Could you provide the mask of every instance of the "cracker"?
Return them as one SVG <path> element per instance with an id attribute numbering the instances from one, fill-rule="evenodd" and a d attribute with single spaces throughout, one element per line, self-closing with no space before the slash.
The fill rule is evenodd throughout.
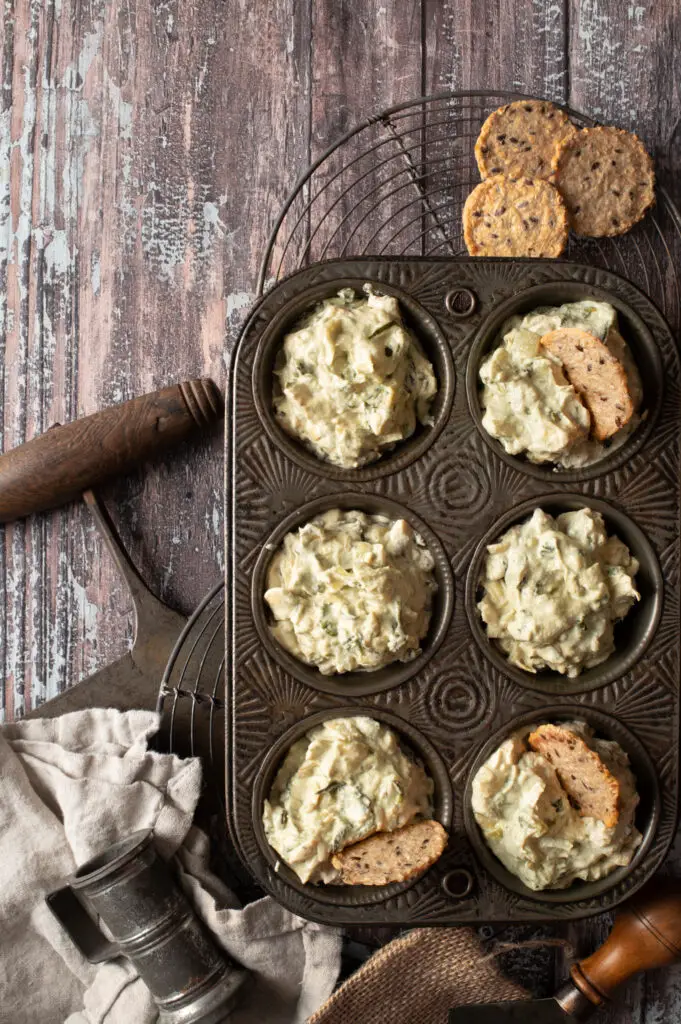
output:
<path id="1" fill-rule="evenodd" d="M 612 127 L 585 128 L 560 144 L 553 160 L 553 181 L 564 197 L 569 213 L 572 230 L 579 235 L 599 237 L 619 235 L 627 231 L 643 217 L 654 201 L 655 174 L 652 160 L 637 135 Z"/>
<path id="2" fill-rule="evenodd" d="M 543 178 L 548 180 L 552 173 L 552 161 L 559 144 L 578 132 L 565 112 L 550 102 L 529 100 L 520 100 L 501 107 L 488 116 L 483 125 L 475 147 L 475 156 L 480 174 L 483 179 L 496 174 L 503 174 L 512 177 Z"/>
<path id="3" fill-rule="evenodd" d="M 564 251 L 568 236 L 568 220 L 565 206 L 558 190 L 544 180 L 524 178 L 513 179 L 497 174 L 480 183 L 467 198 L 463 213 L 464 238 L 470 255 L 477 256 L 556 257 Z"/>
<path id="4" fill-rule="evenodd" d="M 617 329 L 611 328 L 603 341 L 613 356 L 622 364 L 627 377 L 628 387 L 635 412 L 639 411 L 643 401 L 643 385 L 639 371 L 630 349 Z"/>
<path id="5" fill-rule="evenodd" d="M 541 345 L 560 360 L 567 378 L 583 400 L 591 415 L 592 427 L 591 433 L 596 440 L 603 441 L 619 431 L 632 417 L 634 409 L 625 368 L 602 341 L 586 331 L 576 328 L 559 328 L 542 336 Z"/>
<path id="6" fill-rule="evenodd" d="M 552 765 L 565 792 L 581 816 L 595 818 L 602 821 L 607 827 L 613 827 L 618 823 L 620 807 L 620 783 L 604 763 L 598 753 L 591 749 L 582 738 L 564 726 L 546 724 L 539 727 L 527 737 L 529 746 L 544 757 Z"/>
<path id="7" fill-rule="evenodd" d="M 442 825 L 434 819 L 413 823 L 395 831 L 378 833 L 346 848 L 332 857 L 332 865 L 341 872 L 340 882 L 350 885 L 383 885 L 407 880 L 423 872 L 437 861 L 446 847 L 448 836 Z"/>

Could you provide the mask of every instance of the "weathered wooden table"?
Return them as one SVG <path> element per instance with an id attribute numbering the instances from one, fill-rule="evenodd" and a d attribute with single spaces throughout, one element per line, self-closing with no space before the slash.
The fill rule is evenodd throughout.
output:
<path id="1" fill-rule="evenodd" d="M 0 124 L 0 444 L 4 450 L 71 418 L 184 378 L 206 374 L 223 384 L 227 352 L 254 294 L 257 267 L 267 233 L 298 172 L 367 111 L 441 89 L 504 88 L 543 95 L 641 134 L 678 202 L 681 106 L 681 0 L 633 3 L 610 0 L 460 0 L 54 0 L 2 0 Z M 115 569 L 83 507 L 73 506 L 4 529 L 0 549 L 0 668 L 4 719 L 19 716 L 125 651 L 131 629 L 130 608 Z M 222 444 L 215 437 L 104 491 L 126 545 L 152 588 L 168 602 L 188 613 L 222 572 Z M 681 970 L 630 984 L 625 1005 L 602 1021 L 681 1022 Z M 524 955 L 540 989 L 552 985 L 553 955 Z M 607 926 L 600 921 L 574 928 L 569 938 L 586 949 Z M 671 863 L 681 867 L 679 847 Z"/>

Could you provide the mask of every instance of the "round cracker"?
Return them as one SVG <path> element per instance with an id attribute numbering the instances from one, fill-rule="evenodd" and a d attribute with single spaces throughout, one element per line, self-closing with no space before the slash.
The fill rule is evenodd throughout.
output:
<path id="1" fill-rule="evenodd" d="M 447 845 L 448 834 L 441 824 L 434 820 L 426 820 L 411 823 L 391 832 L 380 832 L 345 848 L 333 856 L 332 865 L 341 872 L 341 883 L 351 885 L 385 885 L 394 882 L 402 882 L 422 873 L 438 860 Z"/>
<path id="2" fill-rule="evenodd" d="M 488 116 L 483 125 L 475 147 L 475 156 L 481 177 L 485 179 L 495 174 L 504 174 L 510 177 L 544 178 L 549 179 L 552 173 L 552 161 L 559 144 L 578 132 L 563 110 L 549 102 L 532 100 L 521 100 L 501 107 Z"/>
<path id="3" fill-rule="evenodd" d="M 559 188 L 568 208 L 572 230 L 578 235 L 598 237 L 620 235 L 627 231 L 643 217 L 654 201 L 655 174 L 652 159 L 636 135 L 613 127 L 585 128 L 560 145 L 553 160 L 553 182 Z"/>
<path id="4" fill-rule="evenodd" d="M 592 817 L 601 821 L 608 829 L 617 826 L 620 814 L 620 784 L 597 752 L 589 746 L 588 742 L 567 726 L 548 724 L 540 726 L 528 736 L 528 743 L 531 749 L 541 754 L 553 767 L 564 790 L 581 816 Z"/>
<path id="5" fill-rule="evenodd" d="M 545 180 L 524 178 L 514 179 L 498 174 L 480 183 L 467 198 L 463 213 L 464 239 L 470 255 L 477 256 L 553 257 L 560 256 L 566 245 L 568 234 L 568 220 L 565 205 L 557 189 Z"/>
<path id="6" fill-rule="evenodd" d="M 604 343 L 593 335 L 579 328 L 568 328 L 562 327 L 549 332 L 541 337 L 540 344 L 560 360 L 565 374 L 586 405 L 591 415 L 592 434 L 596 440 L 603 441 L 615 434 L 631 419 L 634 409 L 629 389 L 627 375 L 623 366 Z"/>

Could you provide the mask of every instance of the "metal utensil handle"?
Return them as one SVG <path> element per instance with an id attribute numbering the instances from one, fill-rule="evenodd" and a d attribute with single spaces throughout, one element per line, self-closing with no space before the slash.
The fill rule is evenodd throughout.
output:
<path id="1" fill-rule="evenodd" d="M 84 957 L 91 963 L 98 964 L 121 955 L 120 947 L 106 938 L 68 885 L 46 895 L 46 901 L 51 912 L 55 916 Z"/>
<path id="2" fill-rule="evenodd" d="M 205 430 L 223 415 L 222 394 L 211 379 L 198 379 L 184 382 L 103 410 L 65 425 L 55 426 L 44 434 L 0 456 L 0 524 L 60 505 L 79 497 L 83 492 L 117 475 L 123 474 L 199 431 Z"/>

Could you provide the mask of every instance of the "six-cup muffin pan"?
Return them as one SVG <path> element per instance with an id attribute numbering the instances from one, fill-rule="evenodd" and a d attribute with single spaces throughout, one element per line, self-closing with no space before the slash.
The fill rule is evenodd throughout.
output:
<path id="1" fill-rule="evenodd" d="M 297 914 L 332 924 L 448 924 L 581 918 L 611 908 L 638 889 L 663 861 L 676 829 L 678 796 L 681 371 L 676 343 L 655 305 L 631 283 L 605 270 L 559 261 L 365 258 L 316 264 L 279 283 L 251 312 L 230 364 L 229 452 L 226 471 L 227 547 L 227 799 L 230 836 L 260 885 Z M 293 742 L 324 719 L 357 713 L 385 721 L 427 768 L 435 783 L 434 813 L 451 834 L 446 852 L 430 870 L 414 881 L 382 887 L 303 885 L 267 844 L 261 822 L 262 806 L 279 764 Z M 263 596 L 269 562 L 286 532 L 334 506 L 406 518 L 424 538 L 435 559 L 438 588 L 429 632 L 418 658 L 373 672 L 326 677 L 284 651 L 270 635 Z M 617 740 L 629 755 L 641 798 L 636 822 L 645 839 L 631 864 L 596 883 L 575 883 L 567 890 L 532 892 L 504 869 L 484 843 L 470 808 L 470 780 L 483 761 L 516 727 L 578 717 L 588 721 L 600 736 Z M 403 314 L 434 365 L 439 385 L 432 423 L 368 467 L 349 471 L 325 464 L 281 430 L 272 412 L 273 365 L 284 334 L 315 304 L 346 286 L 360 292 L 365 282 L 399 299 Z M 608 301 L 619 311 L 620 327 L 641 372 L 644 394 L 642 422 L 625 444 L 588 469 L 559 471 L 509 456 L 482 428 L 477 369 L 510 314 L 590 297 Z M 602 512 L 609 532 L 618 534 L 641 562 L 637 583 L 643 599 L 616 628 L 617 651 L 604 663 L 572 680 L 550 672 L 531 675 L 511 666 L 488 639 L 476 610 L 479 574 L 486 545 L 538 507 L 554 514 L 586 505 Z"/>

